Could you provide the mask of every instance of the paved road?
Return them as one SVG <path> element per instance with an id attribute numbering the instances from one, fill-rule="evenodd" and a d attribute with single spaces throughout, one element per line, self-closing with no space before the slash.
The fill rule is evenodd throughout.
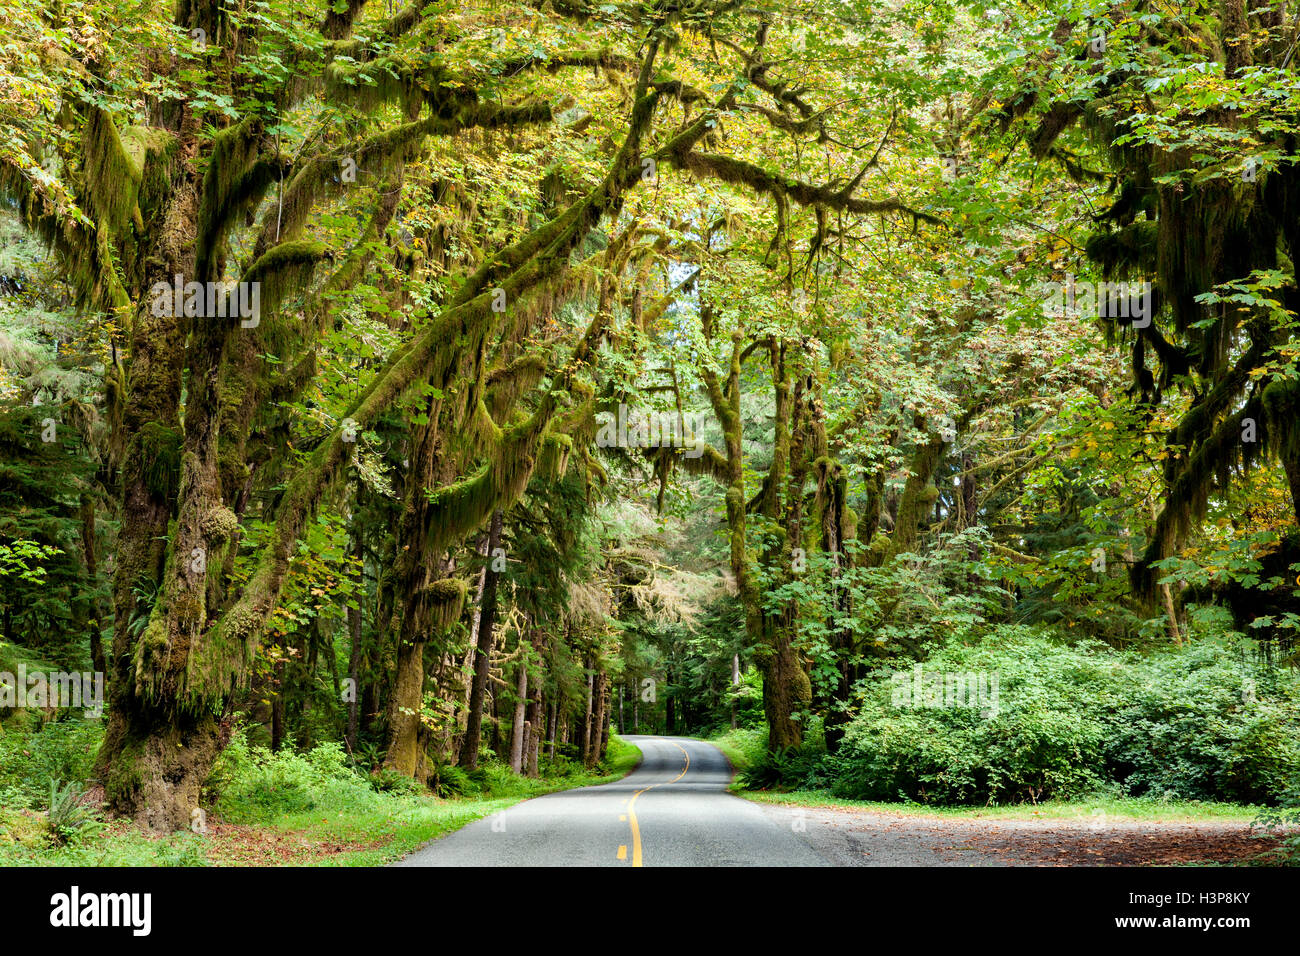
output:
<path id="1" fill-rule="evenodd" d="M 633 773 L 619 782 L 549 795 L 524 802 L 423 846 L 395 866 L 962 866 L 1079 865 L 1240 861 L 1260 850 L 1245 824 L 1199 824 L 1109 821 L 1104 817 L 1071 820 L 949 819 L 917 812 L 874 812 L 859 808 L 770 805 L 743 800 L 724 792 L 731 776 L 726 760 L 714 745 L 685 738 L 628 736 L 643 751 L 643 762 Z"/>
<path id="2" fill-rule="evenodd" d="M 640 747 L 644 760 L 634 772 L 619 782 L 552 794 L 524 802 L 432 842 L 395 864 L 403 866 L 814 866 L 831 863 L 811 847 L 798 827 L 752 803 L 724 792 L 732 774 L 723 754 L 711 744 L 685 738 L 631 736 L 624 738 Z"/>

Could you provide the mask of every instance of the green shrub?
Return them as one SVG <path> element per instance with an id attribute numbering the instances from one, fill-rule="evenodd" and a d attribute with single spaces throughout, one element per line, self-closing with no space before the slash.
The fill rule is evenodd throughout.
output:
<path id="1" fill-rule="evenodd" d="M 542 776 L 548 778 L 562 778 L 572 776 L 582 771 L 582 764 L 560 753 L 553 758 L 539 758 L 539 771 Z"/>
<path id="2" fill-rule="evenodd" d="M 230 744 L 218 759 L 207 785 L 209 792 L 215 796 L 215 807 L 226 820 L 237 823 L 268 822 L 281 815 L 318 810 L 369 809 L 379 806 L 384 796 L 376 792 L 368 779 L 350 767 L 347 756 L 339 744 L 333 742 L 321 744 L 304 755 L 285 749 L 273 754 L 265 748 L 249 745 L 242 729 L 234 734 Z"/>
<path id="3" fill-rule="evenodd" d="M 1283 865 L 1295 866 L 1300 865 L 1300 775 L 1290 781 L 1276 807 L 1264 809 L 1251 824 L 1258 837 L 1270 837 L 1280 830 L 1280 840 L 1273 862 Z"/>
<path id="4" fill-rule="evenodd" d="M 64 785 L 61 780 L 51 779 L 49 783 L 46 823 L 47 832 L 51 842 L 58 846 L 74 843 L 98 830 L 100 823 L 94 809 L 85 800 L 85 791 L 72 781 Z"/>
<path id="5" fill-rule="evenodd" d="M 973 646 L 948 645 L 922 664 L 925 674 L 975 672 L 998 677 L 998 709 L 987 715 L 968 707 L 896 707 L 890 675 L 883 673 L 867 679 L 859 712 L 850 724 L 839 752 L 821 764 L 836 794 L 848 798 L 960 804 L 1070 798 L 1103 788 L 1135 795 L 1171 793 L 1180 798 L 1273 802 L 1282 795 L 1287 779 L 1300 768 L 1297 732 L 1300 727 L 1300 695 L 1293 677 L 1279 675 L 1261 683 L 1250 701 L 1235 645 L 1206 643 L 1189 650 L 1172 649 L 1145 657 L 1094 643 L 1069 645 L 1042 632 L 1022 627 L 1001 627 Z"/>
<path id="6" fill-rule="evenodd" d="M 35 729 L 23 731 L 12 725 L 0 735 L 0 791 L 8 791 L 8 802 L 16 802 L 27 807 L 39 806 L 48 796 L 49 781 L 53 779 L 85 782 L 92 776 L 95 757 L 103 737 L 102 721 L 74 719 L 35 723 Z"/>
<path id="7" fill-rule="evenodd" d="M 815 788 L 817 776 L 824 754 L 820 747 L 806 745 L 779 753 L 768 751 L 765 747 L 746 767 L 737 774 L 738 782 L 748 789 L 764 790 L 769 789 Z"/>
<path id="8" fill-rule="evenodd" d="M 1206 642 L 1181 653 L 1163 653 L 1143 661 L 1136 672 L 1140 678 L 1129 691 L 1127 702 L 1118 709 L 1107 749 L 1109 773 L 1135 795 L 1170 793 L 1174 798 L 1273 803 L 1281 797 L 1300 765 L 1296 734 L 1300 724 L 1300 703 L 1294 682 L 1281 673 L 1253 675 L 1241 668 L 1231 647 Z"/>
<path id="9" fill-rule="evenodd" d="M 461 768 L 453 763 L 445 762 L 433 762 L 427 778 L 428 787 L 438 796 L 444 798 L 462 795 L 472 791 L 474 787 L 469 775 Z"/>
<path id="10" fill-rule="evenodd" d="M 712 740 L 727 758 L 737 775 L 762 757 L 766 750 L 767 738 L 767 730 L 765 726 L 748 727 L 742 726 L 725 732 Z"/>

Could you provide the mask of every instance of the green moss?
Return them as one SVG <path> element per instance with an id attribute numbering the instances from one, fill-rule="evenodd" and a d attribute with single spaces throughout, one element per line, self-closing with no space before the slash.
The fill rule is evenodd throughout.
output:
<path id="1" fill-rule="evenodd" d="M 1300 382 L 1284 379 L 1276 379 L 1264 389 L 1261 398 L 1267 424 L 1266 437 L 1270 450 L 1284 458 L 1293 461 L 1300 460 Z"/>
<path id="2" fill-rule="evenodd" d="M 130 219 L 139 217 L 137 198 L 142 179 L 142 161 L 126 149 L 110 116 L 103 109 L 91 107 L 82 141 L 85 169 L 87 197 L 101 227 L 112 233 L 118 232 Z"/>
<path id="3" fill-rule="evenodd" d="M 468 590 L 468 583 L 461 578 L 450 577 L 433 582 L 425 590 L 425 598 L 430 614 L 430 625 L 438 631 L 444 631 L 452 626 L 460 617 Z"/>
<path id="4" fill-rule="evenodd" d="M 195 245 L 195 270 L 201 281 L 220 279 L 224 256 L 224 238 L 231 225 L 260 199 L 273 181 L 280 166 L 278 157 L 270 158 L 261 155 L 261 124 L 256 118 L 251 117 L 220 131 L 213 137 L 204 174 Z"/>
<path id="5" fill-rule="evenodd" d="M 143 782 L 139 764 L 145 756 L 143 742 L 130 737 L 118 749 L 111 764 L 107 769 L 104 780 L 106 798 L 111 803 L 138 791 Z"/>
<path id="6" fill-rule="evenodd" d="M 229 540 L 238 530 L 239 524 L 238 519 L 232 510 L 224 507 L 217 507 L 204 515 L 202 522 L 202 534 L 211 541 L 217 542 Z"/>
<path id="7" fill-rule="evenodd" d="M 539 472 L 549 480 L 559 480 L 567 469 L 573 446 L 573 439 L 568 435 L 552 433 L 548 433 L 543 442 L 538 467 Z"/>
<path id="8" fill-rule="evenodd" d="M 320 242 L 309 240 L 294 240 L 276 245 L 259 257 L 249 268 L 242 279 L 260 284 L 260 304 L 263 316 L 274 313 L 285 298 L 307 286 L 310 282 L 316 268 L 328 255 L 327 248 Z"/>
<path id="9" fill-rule="evenodd" d="M 151 420 L 141 427 L 135 439 L 140 444 L 140 455 L 145 483 L 150 490 L 161 497 L 170 497 L 175 493 L 180 473 L 182 438 L 180 430 Z"/>

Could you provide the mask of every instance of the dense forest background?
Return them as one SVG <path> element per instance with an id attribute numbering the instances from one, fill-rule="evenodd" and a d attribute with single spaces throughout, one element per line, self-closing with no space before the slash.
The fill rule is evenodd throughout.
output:
<path id="1" fill-rule="evenodd" d="M 104 711 L 0 706 L 0 803 L 75 816 L 88 792 L 112 814 L 161 832 L 190 828 L 238 774 L 286 755 L 333 754 L 330 766 L 381 791 L 460 793 L 505 774 L 544 779 L 608 769 L 618 733 L 727 735 L 762 753 L 746 772 L 751 786 L 822 786 L 846 797 L 950 803 L 1039 800 L 1098 791 L 1283 805 L 1300 795 L 1300 693 L 1293 673 L 1300 616 L 1300 312 L 1297 17 L 1283 0 L 1053 2 L 804 0 L 661 3 L 203 0 L 0 3 L 0 671 L 104 673 Z"/>

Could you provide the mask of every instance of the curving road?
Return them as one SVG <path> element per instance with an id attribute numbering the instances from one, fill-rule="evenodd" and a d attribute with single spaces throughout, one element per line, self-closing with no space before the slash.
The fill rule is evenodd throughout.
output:
<path id="1" fill-rule="evenodd" d="M 805 835 L 753 804 L 724 792 L 732 776 L 727 760 L 714 745 L 686 738 L 631 736 L 623 738 L 639 747 L 644 757 L 637 769 L 619 782 L 546 795 L 519 804 L 430 843 L 395 864 L 401 866 L 814 866 L 830 864 L 801 837 Z"/>

